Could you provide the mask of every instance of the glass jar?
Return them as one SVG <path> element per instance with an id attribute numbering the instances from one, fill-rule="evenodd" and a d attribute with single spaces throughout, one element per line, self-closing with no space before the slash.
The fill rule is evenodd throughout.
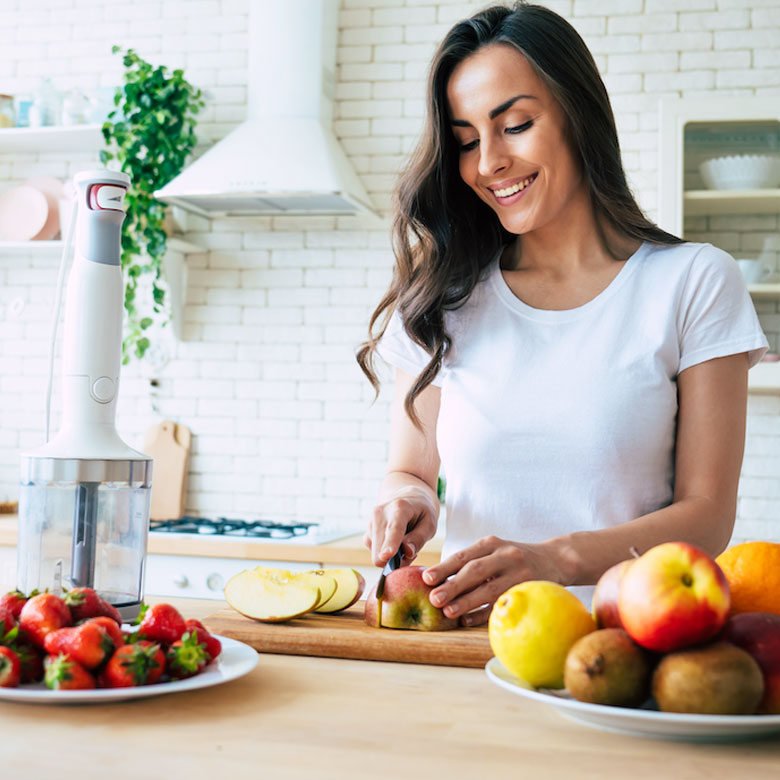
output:
<path id="1" fill-rule="evenodd" d="M 0 128 L 5 128 L 14 127 L 16 123 L 15 118 L 14 101 L 12 96 L 3 94 L 0 94 Z"/>

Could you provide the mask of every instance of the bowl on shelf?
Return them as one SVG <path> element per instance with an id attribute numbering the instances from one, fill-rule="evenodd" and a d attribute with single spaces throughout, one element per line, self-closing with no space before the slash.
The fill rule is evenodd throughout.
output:
<path id="1" fill-rule="evenodd" d="M 778 187 L 780 183 L 780 155 L 760 155 L 753 154 L 724 156 L 708 159 L 698 167 L 706 187 L 713 190 L 769 189 Z"/>

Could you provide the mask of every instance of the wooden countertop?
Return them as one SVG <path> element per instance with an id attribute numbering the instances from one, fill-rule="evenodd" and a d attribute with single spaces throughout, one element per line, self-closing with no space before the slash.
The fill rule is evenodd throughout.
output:
<path id="1" fill-rule="evenodd" d="M 780 759 L 780 739 L 731 744 L 688 744 L 645 739 L 598 731 L 568 721 L 543 705 L 515 697 L 490 683 L 483 670 L 261 654 L 258 667 L 246 677 L 214 688 L 117 704 L 71 706 L 33 705 L 0 702 L 0 735 L 14 749 L 3 752 L 2 777 L 131 780 L 168 777 L 207 778 L 286 778 L 356 780 L 371 778 L 528 778 L 572 780 L 656 780 L 664 775 L 678 780 L 776 777 Z M 170 599 L 190 617 L 205 616 L 223 603 Z"/>
<path id="2" fill-rule="evenodd" d="M 358 534 L 324 544 L 310 545 L 277 543 L 234 537 L 206 537 L 157 534 L 152 533 L 149 538 L 148 554 L 156 554 L 302 562 L 319 562 L 325 565 L 372 566 L 368 550 L 363 546 L 362 535 Z M 15 515 L 0 516 L 0 546 L 17 546 L 17 519 Z M 431 540 L 419 554 L 415 562 L 420 565 L 428 566 L 437 563 L 440 559 L 442 539 L 437 537 Z"/>

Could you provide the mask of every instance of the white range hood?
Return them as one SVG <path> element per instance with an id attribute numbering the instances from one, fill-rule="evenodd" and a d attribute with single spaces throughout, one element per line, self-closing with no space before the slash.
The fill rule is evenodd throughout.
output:
<path id="1" fill-rule="evenodd" d="M 160 200 L 209 217 L 224 216 L 316 214 L 345 215 L 373 211 L 372 204 L 332 130 L 338 24 L 338 0 L 249 0 L 248 119 L 154 194 Z"/>

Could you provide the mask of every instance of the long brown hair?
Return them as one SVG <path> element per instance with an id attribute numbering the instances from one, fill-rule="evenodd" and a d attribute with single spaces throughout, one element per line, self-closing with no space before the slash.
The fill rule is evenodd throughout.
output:
<path id="1" fill-rule="evenodd" d="M 450 339 L 444 328 L 444 312 L 463 305 L 499 249 L 515 237 L 501 226 L 497 216 L 462 180 L 459 173 L 459 148 L 449 125 L 446 97 L 447 84 L 456 66 L 487 44 L 510 44 L 527 59 L 562 107 L 567 123 L 566 133 L 575 156 L 579 158 L 594 209 L 599 236 L 606 250 L 617 259 L 603 228 L 606 223 L 623 236 L 663 244 L 679 243 L 683 240 L 665 232 L 645 217 L 632 195 L 623 170 L 616 127 L 608 95 L 589 50 L 575 29 L 562 17 L 543 6 L 518 2 L 513 7 L 493 6 L 457 24 L 447 33 L 432 62 L 427 89 L 427 114 L 423 135 L 400 177 L 395 191 L 392 244 L 396 262 L 391 285 L 369 320 L 369 339 L 357 351 L 357 361 L 377 393 L 380 385 L 373 367 L 373 355 L 393 312 L 398 310 L 408 336 L 431 356 L 406 397 L 404 406 L 411 420 L 419 427 L 413 401 L 434 379 L 450 349 Z"/>

